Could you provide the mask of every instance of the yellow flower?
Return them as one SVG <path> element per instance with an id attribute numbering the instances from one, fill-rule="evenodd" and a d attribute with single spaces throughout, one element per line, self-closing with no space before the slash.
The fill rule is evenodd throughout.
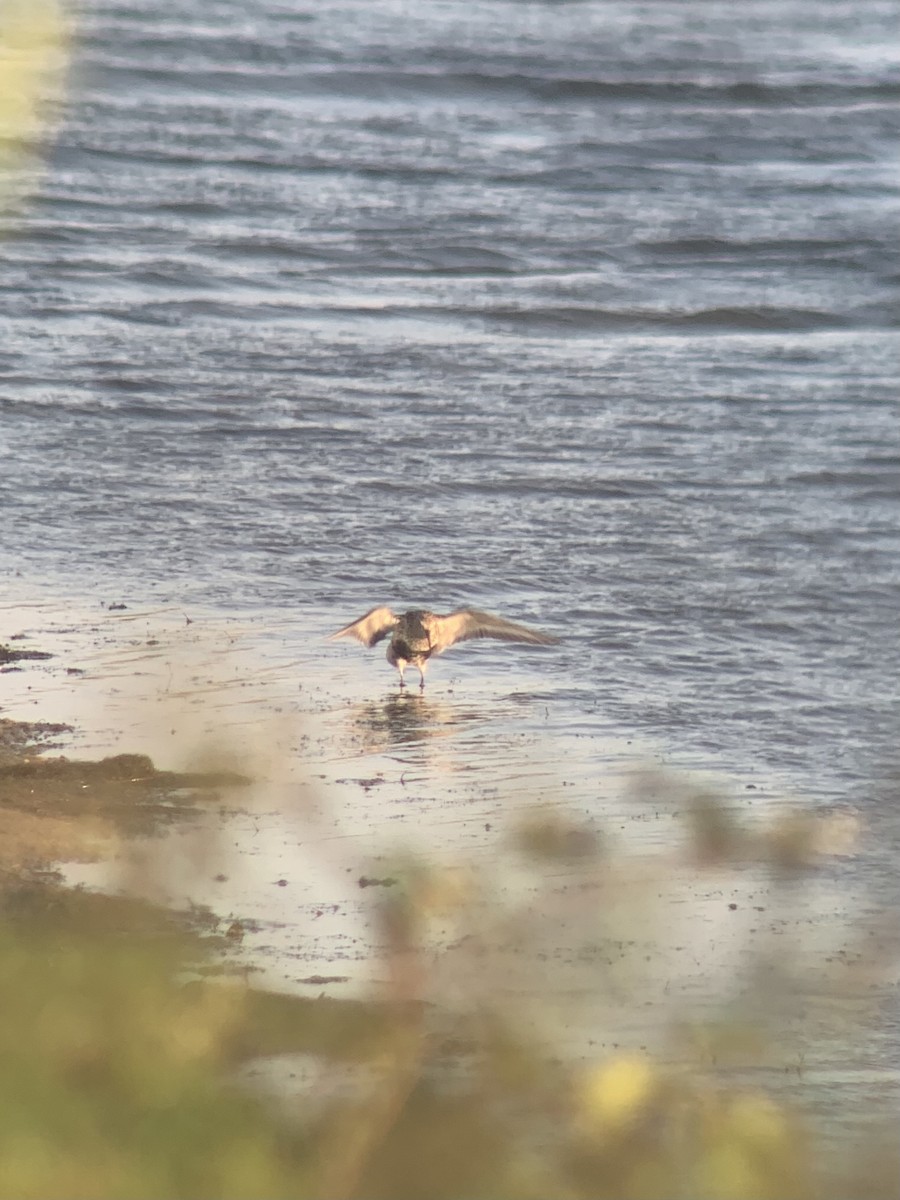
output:
<path id="1" fill-rule="evenodd" d="M 579 1125 L 585 1134 L 614 1134 L 624 1130 L 642 1118 L 658 1095 L 660 1084 L 658 1072 L 648 1060 L 637 1055 L 622 1054 L 590 1070 L 582 1083 L 579 1110 Z"/>

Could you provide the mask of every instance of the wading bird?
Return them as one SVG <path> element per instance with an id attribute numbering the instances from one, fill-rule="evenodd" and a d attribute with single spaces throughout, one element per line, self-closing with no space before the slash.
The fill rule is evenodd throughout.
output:
<path id="1" fill-rule="evenodd" d="M 405 686 L 403 674 L 407 666 L 413 665 L 421 675 L 420 688 L 424 688 L 426 667 L 431 657 L 442 653 L 458 642 L 476 638 L 492 638 L 505 641 L 544 645 L 557 644 L 559 639 L 484 612 L 468 609 L 461 609 L 447 615 L 439 615 L 425 610 L 413 610 L 397 615 L 389 607 L 377 607 L 329 637 L 329 641 L 351 636 L 367 647 L 372 647 L 390 634 L 391 639 L 387 649 L 387 661 L 399 671 L 401 689 Z"/>

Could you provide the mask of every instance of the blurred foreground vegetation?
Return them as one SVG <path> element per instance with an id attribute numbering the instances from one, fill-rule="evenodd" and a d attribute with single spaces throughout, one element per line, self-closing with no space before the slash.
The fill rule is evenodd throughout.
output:
<path id="1" fill-rule="evenodd" d="M 786 1101 L 716 1069 L 716 1060 L 747 1038 L 727 1019 L 705 1029 L 706 1050 L 699 1056 L 687 1030 L 680 1062 L 626 1048 L 602 1048 L 602 1028 L 591 1059 L 560 1056 L 505 998 L 490 999 L 492 963 L 483 956 L 480 980 L 452 979 L 453 1002 L 444 1009 L 429 990 L 435 960 L 425 952 L 430 924 L 455 919 L 470 941 L 484 932 L 469 926 L 473 875 L 400 860 L 380 911 L 387 985 L 367 1003 L 270 995 L 215 970 L 220 939 L 214 916 L 179 917 L 137 900 L 69 891 L 26 872 L 5 879 L 0 927 L 0 1195 L 28 1200 L 235 1197 L 382 1198 L 420 1200 L 424 1197 L 595 1200 L 803 1200 L 807 1197 L 895 1197 L 900 1182 L 894 1138 L 873 1113 L 872 1136 L 821 1171 L 824 1152 Z M 704 794 L 689 805 L 690 849 L 695 875 L 758 856 L 789 889 L 803 888 L 813 872 L 817 825 L 796 818 L 778 829 L 748 832 Z M 539 882 L 574 862 L 601 880 L 618 869 L 597 838 L 552 814 L 534 814 L 521 824 L 515 848 Z M 307 1071 L 299 1090 L 253 1088 L 254 1068 L 283 1055 L 283 1077 Z M 540 1003 L 542 985 L 538 966 L 533 989 Z M 636 992 L 621 1003 L 640 1006 Z M 527 936 L 516 954 L 529 955 Z"/>

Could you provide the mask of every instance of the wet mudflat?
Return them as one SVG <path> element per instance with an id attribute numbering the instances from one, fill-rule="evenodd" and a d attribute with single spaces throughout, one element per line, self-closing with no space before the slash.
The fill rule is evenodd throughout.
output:
<path id="1" fill-rule="evenodd" d="M 7 712 L 61 715 L 47 751 L 7 764 L 3 815 L 22 814 L 31 793 L 43 819 L 61 820 L 44 850 L 82 897 L 102 892 L 169 911 L 203 914 L 224 968 L 286 997 L 330 997 L 355 1004 L 392 993 L 397 977 L 392 915 L 405 907 L 416 912 L 416 997 L 441 1012 L 502 1011 L 525 1037 L 569 1064 L 627 1050 L 704 1063 L 786 1093 L 825 1123 L 842 1125 L 872 1097 L 896 1094 L 893 935 L 866 870 L 867 840 L 863 816 L 850 806 L 813 806 L 779 794 L 772 780 L 731 781 L 692 774 L 658 748 L 617 739 L 597 724 L 562 728 L 555 720 L 555 696 L 536 660 L 523 662 L 515 690 L 495 687 L 488 653 L 474 674 L 442 658 L 425 693 L 394 690 L 385 663 L 341 650 L 326 658 L 315 638 L 203 612 L 68 610 L 43 602 L 4 611 L 5 625 L 25 635 L 13 644 L 53 654 L 1 677 Z M 318 1073 L 295 1060 L 286 1071 L 301 1092 Z"/>

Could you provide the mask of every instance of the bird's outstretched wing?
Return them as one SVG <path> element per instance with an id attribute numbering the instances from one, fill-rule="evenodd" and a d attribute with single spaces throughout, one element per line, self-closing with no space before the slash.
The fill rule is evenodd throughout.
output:
<path id="1" fill-rule="evenodd" d="M 330 635 L 328 640 L 335 640 L 346 636 L 355 638 L 365 646 L 372 647 L 387 636 L 396 626 L 398 619 L 389 607 L 379 607 L 372 610 L 356 621 L 335 633 Z"/>
<path id="2" fill-rule="evenodd" d="M 441 653 L 457 642 L 478 638 L 492 638 L 506 641 L 545 645 L 557 644 L 559 639 L 487 613 L 463 608 L 445 616 L 431 615 L 425 619 L 429 629 L 433 653 Z"/>

